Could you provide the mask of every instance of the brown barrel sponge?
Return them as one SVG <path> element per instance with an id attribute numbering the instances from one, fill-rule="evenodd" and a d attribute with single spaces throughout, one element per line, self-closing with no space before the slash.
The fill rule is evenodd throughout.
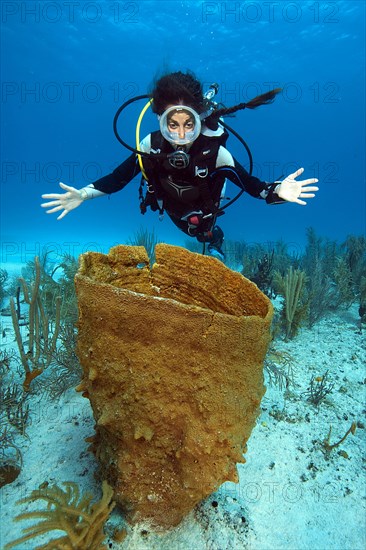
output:
<path id="1" fill-rule="evenodd" d="M 161 244 L 156 247 L 156 263 L 150 268 L 147 253 L 143 247 L 119 246 L 112 248 L 108 255 L 92 252 L 81 255 L 76 281 L 79 311 L 78 355 L 84 371 L 83 380 L 78 389 L 90 400 L 96 423 L 92 448 L 100 464 L 102 477 L 114 487 L 115 499 L 131 522 L 146 520 L 156 527 L 168 528 L 178 524 L 194 506 L 228 480 L 237 481 L 236 462 L 244 462 L 245 446 L 255 422 L 264 391 L 263 378 L 263 361 L 270 338 L 270 327 L 273 311 L 271 302 L 253 283 L 215 259 L 190 252 L 182 248 Z"/>

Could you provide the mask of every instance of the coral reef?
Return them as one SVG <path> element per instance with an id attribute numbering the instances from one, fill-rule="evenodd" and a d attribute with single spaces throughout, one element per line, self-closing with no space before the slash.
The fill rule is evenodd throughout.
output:
<path id="1" fill-rule="evenodd" d="M 13 299 L 10 300 L 11 312 L 14 330 L 22 364 L 25 372 L 25 380 L 23 386 L 25 391 L 29 391 L 32 380 L 41 374 L 50 365 L 56 346 L 60 323 L 60 317 L 61 297 L 57 297 L 56 304 L 56 319 L 53 333 L 51 333 L 49 319 L 46 313 L 42 300 L 42 291 L 40 287 L 41 275 L 41 270 L 38 258 L 36 256 L 35 261 L 35 268 L 36 270 L 34 283 L 29 287 L 24 279 L 20 277 L 25 301 L 29 306 L 29 332 L 28 351 L 25 351 L 25 344 L 22 337 L 20 329 L 20 321 L 19 300 L 17 300 L 17 308 Z"/>
<path id="2" fill-rule="evenodd" d="M 273 270 L 274 254 L 274 250 L 272 250 L 271 254 L 264 254 L 262 258 L 258 262 L 256 271 L 252 279 L 253 282 L 257 285 L 259 289 L 267 295 L 270 296 L 273 279 Z"/>
<path id="3" fill-rule="evenodd" d="M 4 298 L 7 294 L 6 284 L 8 280 L 9 276 L 7 271 L 4 269 L 0 268 L 0 306 L 1 308 L 2 304 Z"/>
<path id="4" fill-rule="evenodd" d="M 366 276 L 362 276 L 360 283 L 360 287 L 359 308 L 359 314 L 362 323 L 366 323 Z"/>
<path id="5" fill-rule="evenodd" d="M 124 510 L 129 521 L 147 520 L 157 527 L 167 528 L 178 524 L 195 505 L 218 488 L 226 480 L 237 481 L 236 462 L 244 462 L 243 453 L 255 421 L 263 392 L 263 361 L 270 338 L 270 327 L 273 311 L 271 302 L 254 284 L 213 258 L 195 254 L 181 248 L 160 244 L 155 248 L 156 262 L 150 269 L 148 255 L 143 247 L 121 246 L 112 248 L 108 255 L 91 252 L 81 256 L 76 282 L 79 310 L 78 355 L 84 371 L 84 378 L 78 389 L 90 400 L 96 422 L 96 433 L 92 440 L 92 448 L 100 462 L 102 479 L 107 479 L 114 489 L 114 498 Z"/>
<path id="6" fill-rule="evenodd" d="M 16 440 L 18 434 L 26 437 L 26 429 L 29 419 L 29 407 L 26 402 L 28 395 L 16 382 L 15 384 L 10 365 L 14 358 L 14 353 L 1 350 L 0 353 L 0 487 L 13 482 L 20 473 L 22 465 L 22 454 L 20 446 Z"/>
<path id="7" fill-rule="evenodd" d="M 324 316 L 338 309 L 347 309 L 354 301 L 359 301 L 359 314 L 363 324 L 366 319 L 366 284 L 366 240 L 364 236 L 349 235 L 342 244 L 316 234 L 315 228 L 309 227 L 306 232 L 307 243 L 304 253 L 282 241 L 262 243 L 249 243 L 225 239 L 223 246 L 225 257 L 225 264 L 232 269 L 236 270 L 255 283 L 271 299 L 276 297 L 277 293 L 283 294 L 283 279 L 292 267 L 293 272 L 300 270 L 306 273 L 301 292 L 301 310 L 299 305 L 290 335 L 286 338 L 296 337 L 299 327 L 307 324 L 310 328 L 320 321 Z M 274 335 L 278 329 L 286 329 L 285 311 L 279 323 L 274 321 Z M 187 241 L 186 245 L 188 249 L 195 251 L 202 250 L 197 244 Z"/>
<path id="8" fill-rule="evenodd" d="M 294 359 L 287 351 L 280 351 L 274 348 L 272 343 L 269 349 L 264 363 L 264 367 L 269 379 L 269 384 L 276 384 L 281 391 L 285 388 L 287 389 L 291 386 L 294 387 L 295 385 L 293 369 L 294 363 Z"/>
<path id="9" fill-rule="evenodd" d="M 334 387 L 334 383 L 330 382 L 328 375 L 328 371 L 326 371 L 325 374 L 319 377 L 312 377 L 310 381 L 309 387 L 305 393 L 308 401 L 316 406 L 320 405 L 332 391 Z"/>
<path id="10" fill-rule="evenodd" d="M 357 425 L 356 422 L 352 422 L 352 423 L 349 429 L 348 429 L 343 437 L 333 444 L 330 444 L 330 440 L 332 432 L 332 427 L 331 425 L 327 436 L 327 438 L 323 441 L 323 445 L 326 451 L 329 452 L 342 444 L 348 436 L 350 434 L 354 435 L 355 434 Z"/>
<path id="11" fill-rule="evenodd" d="M 284 301 L 281 314 L 282 316 L 282 323 L 284 327 L 286 340 L 293 338 L 296 335 L 299 328 L 305 317 L 307 309 L 307 304 L 304 300 L 303 296 L 306 277 L 305 272 L 297 269 L 293 270 L 291 266 L 283 277 L 278 270 L 274 275 L 274 280 L 277 291 L 284 297 Z"/>
<path id="12" fill-rule="evenodd" d="M 150 263 L 154 263 L 155 259 L 155 246 L 159 241 L 154 229 L 150 230 L 141 226 L 139 229 L 135 230 L 132 237 L 128 239 L 127 244 L 134 246 L 142 246 L 145 248 L 149 258 Z M 199 246 L 202 248 L 202 245 Z"/>
<path id="13" fill-rule="evenodd" d="M 106 546 L 102 544 L 105 537 L 103 530 L 104 524 L 116 504 L 112 503 L 113 489 L 104 481 L 102 485 L 103 494 L 101 500 L 93 504 L 91 494 L 80 495 L 78 484 L 71 482 L 63 483 L 65 490 L 57 485 L 43 487 L 33 491 L 31 495 L 20 500 L 18 504 L 42 500 L 47 501 L 47 509 L 25 512 L 16 517 L 16 521 L 42 518 L 42 522 L 24 529 L 24 535 L 11 543 L 6 544 L 5 549 L 7 550 L 33 539 L 43 534 L 56 530 L 63 531 L 66 535 L 49 541 L 36 549 L 41 550 L 73 549 L 78 550 L 106 550 Z"/>

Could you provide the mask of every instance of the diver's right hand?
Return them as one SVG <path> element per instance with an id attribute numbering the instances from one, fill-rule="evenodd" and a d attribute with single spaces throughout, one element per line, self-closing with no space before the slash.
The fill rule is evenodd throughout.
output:
<path id="1" fill-rule="evenodd" d="M 66 216 L 70 211 L 78 207 L 83 201 L 83 197 L 81 192 L 75 188 L 60 182 L 59 186 L 67 192 L 63 194 L 43 194 L 41 198 L 48 199 L 52 201 L 41 204 L 42 208 L 51 208 L 45 212 L 48 214 L 51 214 L 62 210 L 62 213 L 56 218 L 59 220 Z"/>

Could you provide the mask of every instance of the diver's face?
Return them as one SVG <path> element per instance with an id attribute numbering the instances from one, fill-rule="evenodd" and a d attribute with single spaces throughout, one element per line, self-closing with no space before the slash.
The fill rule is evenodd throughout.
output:
<path id="1" fill-rule="evenodd" d="M 201 122 L 198 114 L 195 110 L 188 106 L 180 105 L 168 105 L 164 112 L 159 117 L 159 122 L 160 130 L 164 138 L 174 146 L 172 147 L 182 146 L 191 144 L 199 137 L 201 129 Z"/>
<path id="2" fill-rule="evenodd" d="M 184 139 L 186 132 L 191 132 L 194 130 L 195 126 L 194 118 L 186 112 L 177 112 L 168 117 L 167 125 L 169 132 L 173 132 L 178 134 L 179 139 Z"/>

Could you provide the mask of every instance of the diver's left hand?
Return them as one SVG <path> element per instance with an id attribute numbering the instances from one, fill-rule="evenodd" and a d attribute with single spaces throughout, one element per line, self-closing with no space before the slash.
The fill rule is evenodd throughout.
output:
<path id="1" fill-rule="evenodd" d="M 276 189 L 278 196 L 284 200 L 290 202 L 294 202 L 301 205 L 306 205 L 307 203 L 303 200 L 299 200 L 302 198 L 312 198 L 316 195 L 314 193 L 320 189 L 315 186 L 309 186 L 309 184 L 317 183 L 318 179 L 314 178 L 298 181 L 295 179 L 304 172 L 304 168 L 300 168 L 295 172 L 287 176 Z"/>

